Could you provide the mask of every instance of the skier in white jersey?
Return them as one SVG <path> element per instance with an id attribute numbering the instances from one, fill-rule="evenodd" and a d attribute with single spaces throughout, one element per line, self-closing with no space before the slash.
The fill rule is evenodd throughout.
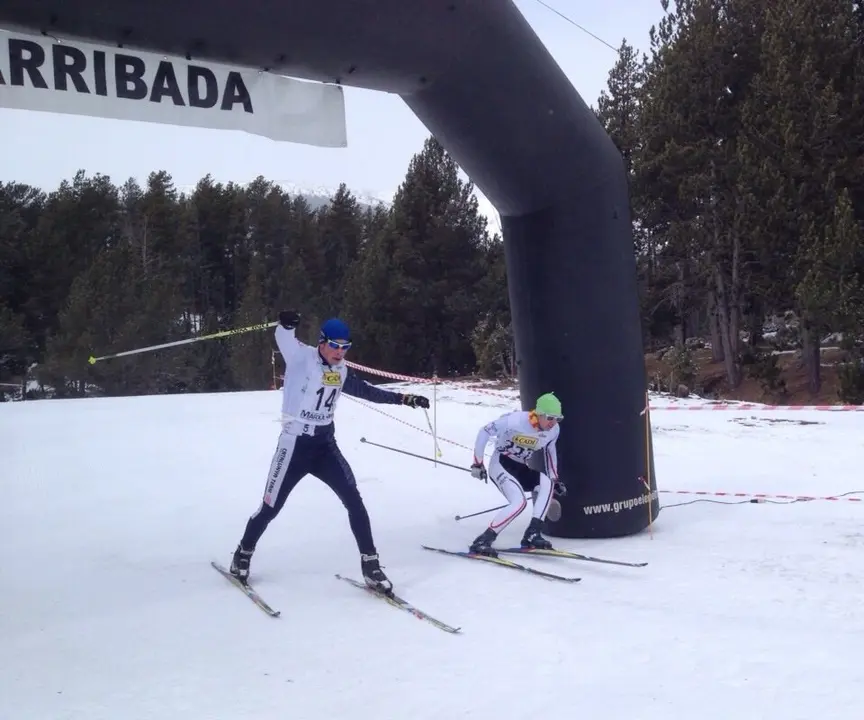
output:
<path id="1" fill-rule="evenodd" d="M 524 492 L 534 492 L 533 515 L 521 541 L 522 547 L 551 549 L 553 545 L 540 533 L 554 493 L 564 496 L 566 490 L 559 480 L 556 443 L 560 432 L 558 424 L 563 418 L 560 400 L 550 392 L 539 397 L 533 410 L 508 412 L 482 428 L 477 435 L 471 472 L 474 477 L 486 481 L 489 477 L 509 502 L 498 512 L 486 530 L 476 538 L 470 547 L 472 553 L 497 556 L 492 544 L 503 530 L 525 509 L 527 503 Z M 543 451 L 545 459 L 545 473 L 533 469 L 526 464 L 534 454 Z M 495 448 L 490 460 L 488 474 L 484 465 L 484 450 L 490 438 L 495 440 Z"/>
<path id="2" fill-rule="evenodd" d="M 381 569 L 366 507 L 358 490 L 353 472 L 337 446 L 333 421 L 336 406 L 342 392 L 376 403 L 403 404 L 415 408 L 429 408 L 427 397 L 382 390 L 360 379 L 344 362 L 345 353 L 352 345 L 348 326 L 336 317 L 323 323 L 317 348 L 301 343 L 295 334 L 300 315 L 293 311 L 282 311 L 275 329 L 275 339 L 285 362 L 282 410 L 282 429 L 271 464 L 261 505 L 249 519 L 244 533 L 234 553 L 230 572 L 243 583 L 248 581 L 251 557 L 262 534 L 280 511 L 293 488 L 309 473 L 331 487 L 347 509 L 349 522 L 360 553 L 361 569 L 365 582 L 373 589 L 384 592 L 392 591 L 392 584 Z"/>

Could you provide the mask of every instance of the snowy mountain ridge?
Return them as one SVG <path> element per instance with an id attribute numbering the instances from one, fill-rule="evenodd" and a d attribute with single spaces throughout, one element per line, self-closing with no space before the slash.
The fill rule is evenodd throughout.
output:
<path id="1" fill-rule="evenodd" d="M 312 208 L 316 209 L 328 203 L 337 191 L 339 187 L 320 186 L 305 186 L 295 183 L 276 180 L 272 182 L 291 196 L 302 196 L 306 198 Z M 361 206 L 373 207 L 380 203 L 388 207 L 392 201 L 392 194 L 382 192 L 378 193 L 370 191 L 357 191 L 349 187 L 350 192 Z M 193 194 L 197 186 L 193 184 L 179 184 L 175 186 L 179 193 Z M 234 183 L 246 188 L 252 181 Z"/>
<path id="2" fill-rule="evenodd" d="M 313 201 L 325 204 L 333 197 L 338 190 L 338 186 L 333 187 L 324 185 L 308 186 L 288 181 L 275 180 L 274 183 L 291 195 L 297 195 L 304 196 L 313 205 Z M 348 189 L 360 205 L 373 207 L 379 203 L 389 207 L 394 193 L 382 191 L 378 192 L 365 189 L 357 190 L 348 185 Z"/>
<path id="3" fill-rule="evenodd" d="M 273 181 L 291 195 L 302 195 L 315 207 L 326 204 L 339 188 L 321 185 L 313 186 L 306 186 L 293 182 Z M 375 191 L 367 189 L 357 190 L 349 186 L 349 190 L 356 199 L 360 205 L 373 207 L 379 203 L 387 207 L 391 206 L 396 190 L 388 191 Z M 478 201 L 479 212 L 486 217 L 489 223 L 489 234 L 502 233 L 499 215 L 492 204 L 479 190 L 475 188 L 474 194 Z"/>
<path id="4" fill-rule="evenodd" d="M 322 185 L 308 186 L 291 181 L 273 180 L 274 184 L 281 188 L 291 196 L 304 196 L 311 207 L 314 211 L 328 203 L 338 190 L 338 186 L 330 186 Z M 396 190 L 388 191 L 377 191 L 366 189 L 357 190 L 349 185 L 348 189 L 361 207 L 374 207 L 379 204 L 389 208 L 392 203 Z M 473 195 L 477 196 L 479 213 L 487 218 L 489 235 L 502 234 L 499 214 L 491 203 L 476 187 Z M 181 185 L 175 186 L 179 192 L 190 194 L 195 192 L 196 185 Z M 236 183 L 242 186 L 250 185 L 251 181 Z"/>

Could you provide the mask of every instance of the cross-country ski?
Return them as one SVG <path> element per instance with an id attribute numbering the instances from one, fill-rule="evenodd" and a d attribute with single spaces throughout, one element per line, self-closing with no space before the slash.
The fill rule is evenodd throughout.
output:
<path id="1" fill-rule="evenodd" d="M 390 605 L 406 612 L 417 618 L 425 621 L 440 629 L 453 634 L 461 633 L 461 628 L 452 626 L 438 619 L 419 609 L 409 602 L 393 592 L 387 593 L 375 590 L 366 584 L 358 581 L 352 578 L 336 574 L 337 578 L 343 580 L 357 588 L 365 591 L 369 594 L 385 601 Z"/>
<path id="2" fill-rule="evenodd" d="M 496 548 L 496 552 L 507 554 L 533 556 L 545 556 L 559 558 L 572 559 L 591 562 L 624 566 L 629 567 L 645 567 L 649 564 L 646 562 L 631 562 L 615 560 L 585 555 L 573 552 L 555 549 L 511 547 L 513 548 Z"/>
<path id="3" fill-rule="evenodd" d="M 211 566 L 232 584 L 247 596 L 256 605 L 263 611 L 270 616 L 276 618 L 281 615 L 281 611 L 272 608 L 251 585 L 242 583 L 236 578 L 223 566 L 215 561 L 211 561 Z"/>
<path id="4" fill-rule="evenodd" d="M 504 558 L 500 558 L 463 551 L 456 551 L 422 545 L 423 549 L 452 556 L 489 563 L 501 567 L 523 572 L 551 580 L 573 583 L 578 582 L 582 579 L 578 577 L 568 577 L 532 568 L 509 560 Z"/>

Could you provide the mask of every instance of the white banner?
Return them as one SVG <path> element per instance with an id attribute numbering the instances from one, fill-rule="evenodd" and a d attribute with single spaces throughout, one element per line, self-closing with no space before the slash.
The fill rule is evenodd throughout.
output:
<path id="1" fill-rule="evenodd" d="M 323 147 L 346 147 L 347 141 L 344 96 L 340 86 L 309 82 L 232 66 L 94 44 L 77 40 L 63 40 L 0 29 L 0 107 L 217 129 L 240 130 L 271 139 Z"/>

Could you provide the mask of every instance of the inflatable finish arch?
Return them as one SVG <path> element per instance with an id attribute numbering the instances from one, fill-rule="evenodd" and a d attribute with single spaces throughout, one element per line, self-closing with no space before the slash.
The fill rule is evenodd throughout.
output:
<path id="1" fill-rule="evenodd" d="M 398 94 L 498 209 L 502 220 L 522 403 L 527 408 L 542 392 L 553 391 L 561 398 L 565 415 L 559 443 L 560 474 L 570 492 L 561 500 L 562 516 L 547 527 L 552 536 L 596 538 L 630 535 L 645 528 L 658 511 L 649 420 L 645 412 L 645 378 L 626 175 L 613 143 L 511 0 L 300 0 L 225 2 L 206 0 L 5 0 L 0 7 L 0 26 L 208 61 L 232 63 L 323 83 L 342 84 Z"/>

